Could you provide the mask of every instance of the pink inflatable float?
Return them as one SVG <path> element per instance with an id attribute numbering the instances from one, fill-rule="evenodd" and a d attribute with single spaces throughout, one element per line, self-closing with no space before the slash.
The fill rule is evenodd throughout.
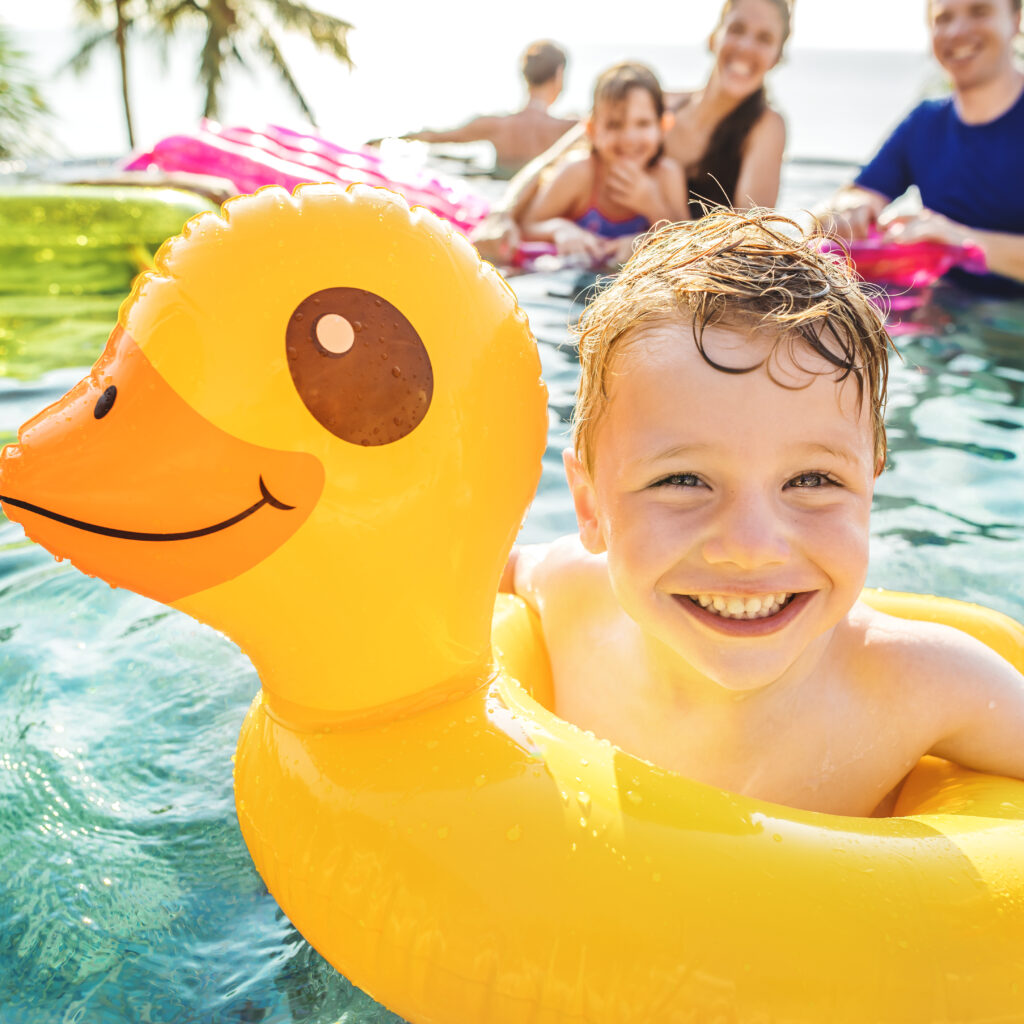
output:
<path id="1" fill-rule="evenodd" d="M 165 172 L 185 172 L 213 175 L 230 180 L 241 194 L 253 192 L 265 185 L 278 184 L 291 191 L 300 183 L 331 181 L 345 185 L 357 182 L 387 187 L 401 194 L 411 205 L 423 206 L 466 233 L 482 221 L 489 211 L 489 202 L 457 179 L 441 177 L 425 169 L 382 158 L 374 149 L 344 147 L 323 137 L 276 126 L 262 128 L 226 127 L 205 120 L 196 133 L 175 135 L 162 139 L 148 152 L 133 155 L 124 166 L 126 170 L 158 169 Z"/>
<path id="2" fill-rule="evenodd" d="M 931 284 L 948 271 L 957 266 L 974 273 L 986 273 L 985 256 L 977 246 L 961 246 L 929 241 L 924 241 L 904 244 L 885 240 L 877 233 L 870 237 L 847 245 L 831 240 L 824 242 L 822 247 L 828 252 L 847 252 L 858 272 L 865 280 L 894 289 L 922 288 Z"/>

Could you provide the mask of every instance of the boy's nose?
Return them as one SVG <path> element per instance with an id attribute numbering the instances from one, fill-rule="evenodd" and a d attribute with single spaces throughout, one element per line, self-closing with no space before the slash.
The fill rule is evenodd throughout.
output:
<path id="1" fill-rule="evenodd" d="M 703 545 L 703 556 L 709 564 L 732 564 L 746 571 L 786 563 L 791 553 L 784 526 L 770 500 L 755 495 L 734 498 L 721 508 Z"/>

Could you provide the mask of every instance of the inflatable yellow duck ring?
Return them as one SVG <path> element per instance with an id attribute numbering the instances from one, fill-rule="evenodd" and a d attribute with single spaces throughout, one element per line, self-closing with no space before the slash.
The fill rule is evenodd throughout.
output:
<path id="1" fill-rule="evenodd" d="M 300 933 L 354 983 L 415 1024 L 927 1024 L 1024 1021 L 1024 784 L 973 774 L 934 760 L 923 762 L 905 784 L 895 817 L 878 821 L 797 811 L 713 789 L 643 762 L 557 718 L 550 710 L 550 678 L 535 623 L 515 600 L 501 602 L 491 624 L 498 578 L 538 479 L 548 420 L 536 344 L 509 288 L 448 225 L 383 190 L 305 185 L 293 195 L 272 187 L 191 220 L 138 282 L 93 373 L 24 428 L 0 463 L 4 510 L 40 543 L 85 571 L 167 603 L 227 633 L 250 655 L 264 684 L 242 727 L 235 768 L 238 817 L 257 869 Z M 955 622 L 1021 664 L 1021 630 L 995 613 L 931 599 L 875 595 L 888 611 Z"/>

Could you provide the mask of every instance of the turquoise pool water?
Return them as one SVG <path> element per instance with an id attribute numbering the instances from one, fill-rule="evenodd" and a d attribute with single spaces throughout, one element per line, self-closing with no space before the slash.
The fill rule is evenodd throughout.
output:
<path id="1" fill-rule="evenodd" d="M 378 1023 L 399 1021 L 337 975 L 290 927 L 254 872 L 236 825 L 231 788 L 231 755 L 244 712 L 259 684 L 246 658 L 220 635 L 152 602 L 84 577 L 25 541 L 19 528 L 5 522 L 0 528 L 0 1021 L 4 1024 L 152 1022 Z M 892 455 L 876 501 L 870 583 L 979 601 L 1024 620 L 1024 305 L 978 303 L 941 290 L 916 315 L 917 323 L 900 339 L 905 358 L 892 371 L 889 426 Z M 573 528 L 559 465 L 577 370 L 566 327 L 580 309 L 573 299 L 584 282 L 574 271 L 519 277 L 513 282 L 538 337 L 550 393 L 550 435 L 541 488 L 523 531 L 523 540 L 544 540 Z M 9 438 L 22 419 L 62 393 L 81 373 L 65 366 L 28 380 L 0 380 L 0 437 Z"/>

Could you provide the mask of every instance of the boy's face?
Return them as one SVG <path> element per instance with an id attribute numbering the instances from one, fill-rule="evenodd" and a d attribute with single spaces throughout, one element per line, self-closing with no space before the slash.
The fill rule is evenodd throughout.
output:
<path id="1" fill-rule="evenodd" d="M 770 683 L 826 643 L 831 630 L 847 613 L 863 588 L 867 567 L 869 514 L 874 484 L 874 446 L 868 401 L 861 408 L 855 382 L 836 383 L 835 369 L 804 346 L 795 347 L 797 367 L 785 342 L 773 358 L 773 374 L 791 388 L 775 383 L 762 368 L 746 374 L 727 374 L 708 365 L 697 350 L 690 328 L 678 322 L 638 329 L 612 363 L 606 408 L 593 436 L 592 477 L 568 454 L 567 461 L 583 542 L 593 552 L 606 551 L 613 590 L 627 614 L 701 676 L 732 690 L 752 690 Z M 720 365 L 743 367 L 762 359 L 775 339 L 721 326 L 704 331 L 705 350 Z"/>

